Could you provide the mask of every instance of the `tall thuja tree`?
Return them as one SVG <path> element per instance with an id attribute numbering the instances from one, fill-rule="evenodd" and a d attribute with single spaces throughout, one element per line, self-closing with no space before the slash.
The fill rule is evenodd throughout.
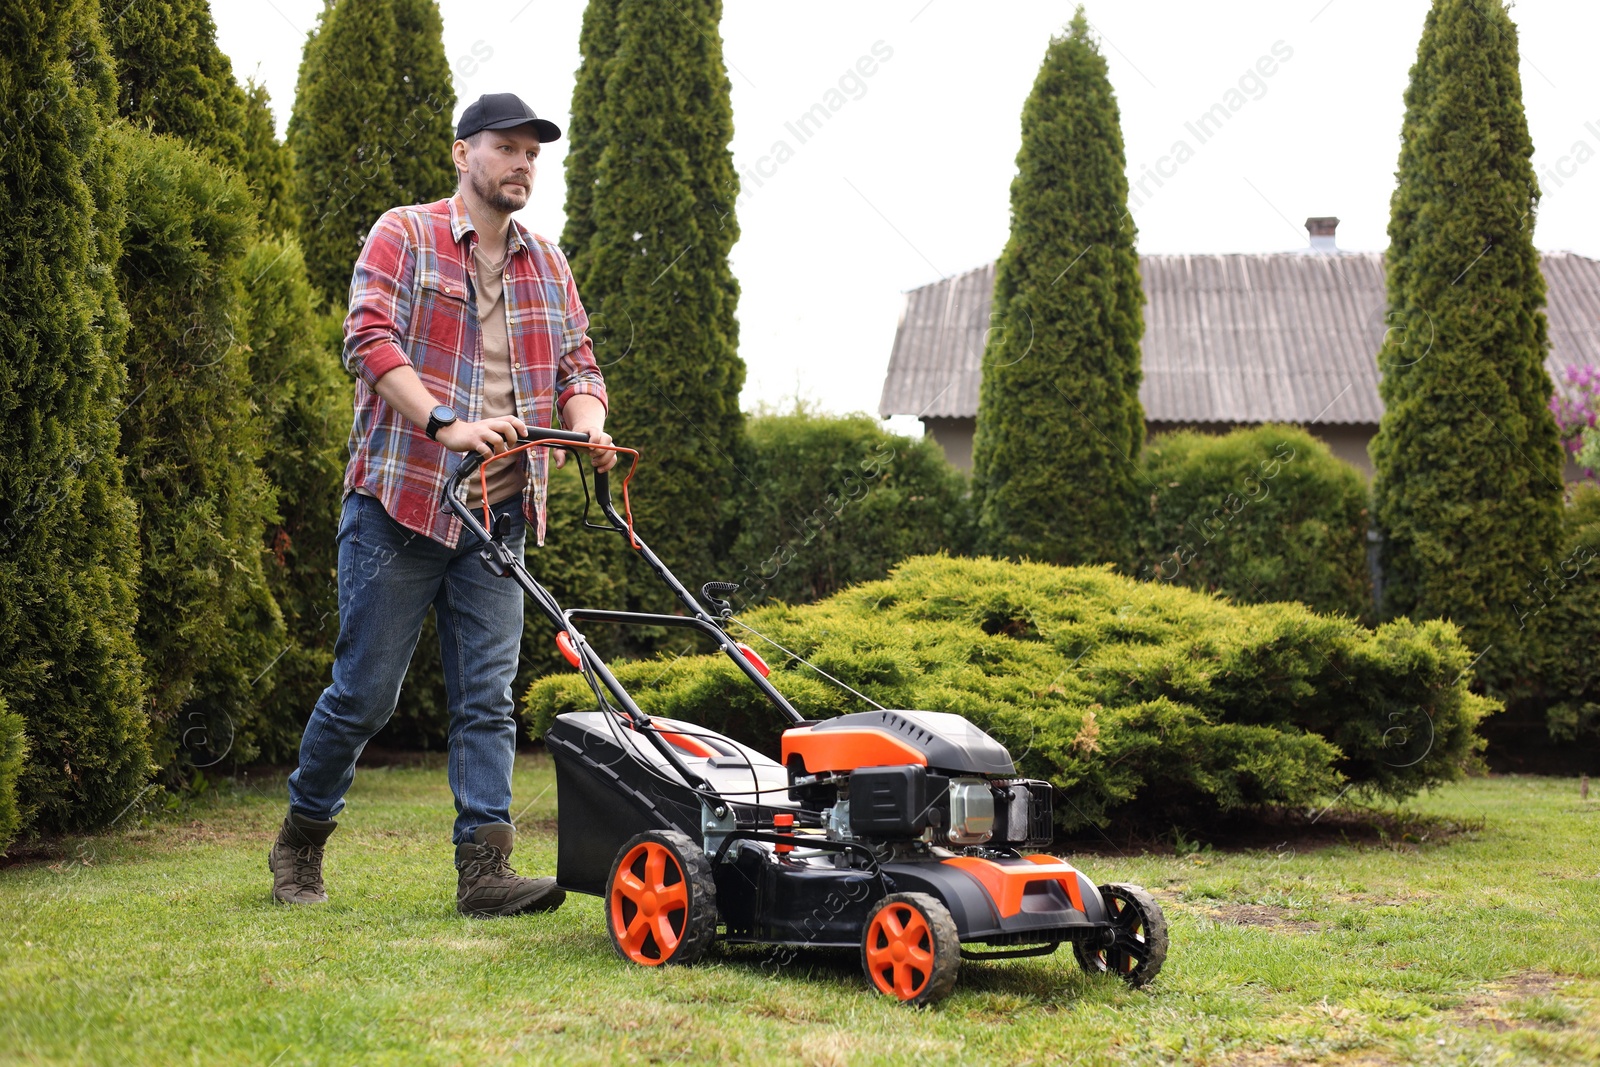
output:
<path id="1" fill-rule="evenodd" d="M 1385 414 L 1373 443 L 1375 517 L 1382 532 L 1386 614 L 1449 618 L 1462 626 L 1467 642 L 1485 655 L 1478 674 L 1492 685 L 1508 680 L 1519 657 L 1519 599 L 1525 599 L 1527 582 L 1558 559 L 1563 458 L 1556 425 L 1547 408 L 1553 387 L 1543 366 L 1547 343 L 1543 278 L 1531 235 L 1538 196 L 1520 87 L 1516 30 L 1505 9 L 1496 0 L 1437 0 L 1427 16 L 1408 90 L 1386 264 L 1390 331 L 1379 354 Z"/>
<path id="2" fill-rule="evenodd" d="M 230 59 L 217 47 L 215 26 L 207 0 L 139 0 L 133 3 L 115 3 L 106 14 L 108 31 L 117 62 L 118 110 L 136 126 L 177 137 L 212 154 L 219 161 L 235 167 L 241 164 L 245 152 L 246 95 L 234 78 Z"/>
<path id="3" fill-rule="evenodd" d="M 1137 464 L 1144 433 L 1139 394 L 1143 296 L 1127 192 L 1119 113 L 1106 68 L 1080 6 L 1065 35 L 1053 38 L 1022 114 L 1022 141 L 1011 191 L 1012 232 L 997 265 L 992 321 L 984 356 L 974 456 L 974 492 L 980 503 L 979 549 L 995 555 L 1070 564 L 1109 562 L 1131 565 L 1140 492 Z"/>
<path id="4" fill-rule="evenodd" d="M 570 111 L 571 117 L 566 134 L 568 144 L 564 165 L 566 221 L 560 244 L 575 271 L 582 269 L 595 228 L 594 207 L 597 166 L 604 146 L 599 122 L 604 95 L 607 64 L 615 51 L 618 0 L 589 0 L 585 9 L 579 41 L 581 60 L 577 72 Z"/>
<path id="5" fill-rule="evenodd" d="M 389 149 L 395 156 L 399 203 L 423 203 L 452 193 L 458 178 L 449 153 L 454 139 L 453 115 L 456 105 L 454 80 L 444 46 L 442 20 L 436 0 L 392 0 L 396 29 L 393 80 L 390 98 Z"/>
<path id="6" fill-rule="evenodd" d="M 299 222 L 299 204 L 294 189 L 295 174 L 291 155 L 286 145 L 276 137 L 275 123 L 268 92 L 265 86 L 252 80 L 247 85 L 242 136 L 243 150 L 239 165 L 257 202 L 263 232 L 272 235 L 292 235 L 297 233 Z"/>
<path id="7" fill-rule="evenodd" d="M 259 213 L 267 233 L 284 233 L 298 226 L 298 207 L 292 194 L 293 167 L 286 147 L 276 139 L 267 88 L 252 81 L 243 88 L 236 82 L 230 59 L 217 47 L 216 31 L 207 0 L 139 0 L 110 12 L 107 29 L 116 55 L 120 112 L 137 127 L 173 136 L 206 153 L 214 161 L 244 173 L 259 204 Z"/>
<path id="8" fill-rule="evenodd" d="M 84 829 L 107 823 L 137 796 L 151 769 L 140 657 L 133 638 L 138 557 L 134 507 L 123 486 L 117 447 L 125 380 L 118 359 L 127 323 L 106 264 L 116 261 L 123 208 L 113 146 L 105 131 L 115 122 L 116 81 L 94 0 L 0 0 L 0 33 L 8 43 L 0 57 L 0 243 L 7 249 L 0 279 L 0 696 L 21 716 L 28 750 L 14 789 L 22 827 L 40 830 Z"/>
<path id="9" fill-rule="evenodd" d="M 432 201 L 450 195 L 457 179 L 450 158 L 455 97 L 442 39 L 442 25 L 434 0 L 330 0 L 305 47 L 287 140 L 296 167 L 301 242 L 314 287 L 332 306 L 345 306 L 352 269 L 367 231 L 384 211 L 399 205 Z"/>
<path id="10" fill-rule="evenodd" d="M 252 686 L 282 646 L 282 624 L 266 583 L 261 535 L 275 510 L 275 493 L 262 468 L 265 426 L 252 403 L 247 321 L 243 303 L 245 257 L 256 236 L 256 205 L 243 179 L 175 138 L 123 128 L 116 135 L 125 170 L 127 218 L 118 270 L 121 295 L 131 319 L 125 358 L 130 400 L 121 420 L 125 477 L 141 508 L 139 541 L 143 552 L 138 639 L 145 654 L 159 761 L 188 759 L 201 764 L 232 754 L 232 735 L 247 724 L 259 695 Z"/>
<path id="11" fill-rule="evenodd" d="M 633 507 L 639 529 L 689 586 L 724 576 L 725 511 L 734 492 L 743 425 L 738 400 L 745 368 L 737 353 L 736 284 L 727 257 L 739 233 L 731 208 L 738 182 L 728 146 L 732 132 L 730 88 L 721 49 L 719 0 L 663 5 L 637 0 L 617 0 L 613 50 L 606 60 L 598 114 L 589 121 L 602 150 L 595 164 L 592 201 L 593 229 L 578 256 L 577 283 L 597 336 L 610 399 L 608 429 L 617 441 L 642 451 L 645 463 L 634 486 Z M 629 583 L 629 599 L 639 606 L 668 604 L 658 582 L 639 571 Z"/>
<path id="12" fill-rule="evenodd" d="M 255 716 L 243 740 L 265 760 L 293 760 L 301 728 L 329 677 L 338 624 L 335 572 L 345 444 L 350 424 L 352 382 L 340 363 L 341 315 L 319 314 L 297 242 L 291 235 L 260 240 L 245 256 L 243 314 L 249 325 L 251 401 L 261 420 L 265 447 L 262 465 L 276 492 L 277 508 L 265 531 L 267 581 L 287 628 L 281 649 L 256 682 Z"/>
<path id="13" fill-rule="evenodd" d="M 338 626 L 335 570 L 346 439 L 350 420 L 352 381 L 341 366 L 343 303 L 328 308 L 312 287 L 298 239 L 299 210 L 291 152 L 277 137 L 265 87 L 249 84 L 244 172 L 256 200 L 265 236 L 245 254 L 242 314 L 248 330 L 251 398 L 266 443 L 261 465 L 275 492 L 277 506 L 264 531 L 266 578 L 285 625 L 284 642 L 266 670 L 253 680 L 253 714 L 241 739 L 244 748 L 272 761 L 293 759 L 303 724 L 328 678 Z"/>

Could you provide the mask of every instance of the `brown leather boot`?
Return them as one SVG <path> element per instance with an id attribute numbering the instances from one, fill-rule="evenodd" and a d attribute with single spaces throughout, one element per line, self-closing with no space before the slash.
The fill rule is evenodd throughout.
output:
<path id="1" fill-rule="evenodd" d="M 297 814 L 289 813 L 267 858 L 274 877 L 273 898 L 278 902 L 290 904 L 322 903 L 327 900 L 322 874 L 324 844 L 337 825 L 335 820 L 316 820 Z"/>
<path id="2" fill-rule="evenodd" d="M 479 917 L 507 916 L 555 909 L 563 903 L 565 894 L 551 877 L 529 878 L 517 876 L 507 862 L 513 847 L 515 829 L 509 824 L 496 823 L 479 826 L 474 830 L 473 842 L 456 846 L 456 865 L 459 873 L 457 907 L 461 914 Z"/>

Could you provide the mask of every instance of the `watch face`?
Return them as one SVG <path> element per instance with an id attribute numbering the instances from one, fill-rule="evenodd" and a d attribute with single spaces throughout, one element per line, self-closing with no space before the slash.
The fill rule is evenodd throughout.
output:
<path id="1" fill-rule="evenodd" d="M 453 409 L 445 405 L 439 405 L 434 408 L 431 413 L 432 419 L 441 424 L 447 425 L 455 421 L 457 417 Z"/>

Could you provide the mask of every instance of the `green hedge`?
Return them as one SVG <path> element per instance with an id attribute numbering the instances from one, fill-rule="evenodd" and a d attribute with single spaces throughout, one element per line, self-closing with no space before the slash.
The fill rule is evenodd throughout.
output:
<path id="1" fill-rule="evenodd" d="M 1562 542 L 1558 555 L 1526 581 L 1513 610 L 1521 631 L 1530 635 L 1532 676 L 1518 681 L 1508 696 L 1518 704 L 1542 709 L 1552 742 L 1564 744 L 1579 741 L 1592 749 L 1600 733 L 1600 488 L 1580 486 L 1564 510 Z"/>
<path id="2" fill-rule="evenodd" d="M 122 187 L 114 135 L 116 84 L 97 4 L 69 2 L 42 5 L 11 2 L 0 5 L 5 49 L 0 51 L 0 245 L 6 252 L 0 275 L 0 690 L 25 722 L 30 749 L 15 791 L 23 827 L 32 832 L 88 830 L 114 819 L 138 794 L 151 772 L 140 655 L 133 638 L 139 551 L 134 504 L 124 487 L 117 447 L 121 415 L 130 397 L 119 358 L 128 321 L 107 266 L 118 259 L 123 214 Z"/>
<path id="3" fill-rule="evenodd" d="M 1147 510 L 1141 513 L 1139 577 L 1222 594 L 1242 603 L 1298 600 L 1321 612 L 1336 612 L 1366 620 L 1373 612 L 1367 556 L 1367 489 L 1358 470 L 1334 456 L 1323 442 L 1295 426 L 1266 425 L 1217 436 L 1182 431 L 1154 438 L 1145 450 L 1145 470 L 1150 484 Z"/>
<path id="4" fill-rule="evenodd" d="M 254 685 L 285 645 L 283 623 L 265 579 L 262 533 L 276 510 L 275 491 L 260 465 L 268 445 L 265 424 L 253 401 L 244 290 L 263 281 L 244 274 L 246 256 L 256 237 L 256 205 L 244 180 L 175 138 L 122 127 L 113 134 L 123 159 L 128 213 L 116 277 L 131 322 L 124 357 L 128 380 L 120 446 L 128 489 L 138 504 L 142 556 L 137 637 L 145 658 L 157 764 L 210 764 L 226 754 L 246 761 L 255 754 L 233 744 L 261 695 Z"/>
<path id="5" fill-rule="evenodd" d="M 1298 604 L 1239 605 L 1163 583 L 1132 581 L 1103 569 L 922 557 L 904 562 L 885 580 L 858 585 L 816 605 L 767 607 L 749 615 L 749 624 L 887 706 L 964 714 L 1010 747 L 1024 773 L 1048 778 L 1059 788 L 1058 819 L 1069 830 L 1122 816 L 1156 828 L 1250 805 L 1306 805 L 1349 784 L 1359 792 L 1400 798 L 1463 774 L 1481 746 L 1473 726 L 1498 705 L 1469 691 L 1471 655 L 1449 623 L 1396 621 L 1371 632 L 1348 618 L 1321 616 Z M 711 656 L 624 664 L 616 671 L 647 711 L 705 723 L 775 751 L 772 712 L 732 665 Z M 780 655 L 769 655 L 775 684 L 810 718 L 866 709 L 866 705 Z M 528 692 L 523 707 L 532 733 L 542 734 L 555 714 L 594 706 L 583 679 L 569 672 L 539 680 Z"/>
<path id="6" fill-rule="evenodd" d="M 741 585 L 732 602 L 740 608 L 770 599 L 803 604 L 827 597 L 848 585 L 884 577 L 892 566 L 909 556 L 944 551 L 960 554 L 970 547 L 972 520 L 964 476 L 952 469 L 932 439 L 915 440 L 889 433 L 868 416 L 829 417 L 800 412 L 754 416 L 747 423 L 749 461 L 744 465 L 749 481 L 740 484 L 740 532 L 720 578 Z"/>
<path id="7" fill-rule="evenodd" d="M 287 235 L 255 243 L 244 259 L 244 274 L 250 280 L 241 307 L 248 330 L 252 404 L 261 420 L 264 443 L 262 467 L 276 494 L 276 512 L 265 525 L 266 579 L 287 631 L 272 661 L 255 679 L 252 720 L 243 725 L 242 747 L 269 761 L 293 761 L 303 726 L 331 674 L 332 655 L 339 628 L 336 576 L 338 527 L 353 386 L 341 363 L 342 313 L 319 313 L 297 240 Z"/>
<path id="8" fill-rule="evenodd" d="M 24 722 L 20 715 L 9 710 L 4 698 L 0 696 L 0 855 L 2 855 L 19 830 L 21 820 L 16 798 L 16 789 L 27 748 Z"/>

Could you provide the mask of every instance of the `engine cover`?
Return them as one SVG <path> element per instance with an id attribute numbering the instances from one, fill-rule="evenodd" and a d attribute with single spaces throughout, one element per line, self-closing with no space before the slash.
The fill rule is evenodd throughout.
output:
<path id="1" fill-rule="evenodd" d="M 848 714 L 784 732 L 781 745 L 782 762 L 794 775 L 849 772 L 866 767 L 919 765 L 944 774 L 1015 776 L 1014 763 L 1004 747 L 961 715 L 911 710 L 889 710 Z"/>

